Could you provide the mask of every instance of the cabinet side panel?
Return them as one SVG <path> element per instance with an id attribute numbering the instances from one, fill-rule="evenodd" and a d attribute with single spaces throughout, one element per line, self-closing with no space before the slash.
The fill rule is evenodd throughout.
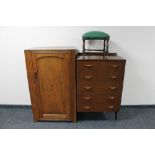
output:
<path id="1" fill-rule="evenodd" d="M 121 97 L 120 104 L 122 100 L 122 94 L 124 85 L 124 81 L 125 71 L 126 64 L 126 60 L 124 61 L 122 61 L 122 83 L 121 87 L 122 85 L 121 90 Z"/>
<path id="2" fill-rule="evenodd" d="M 70 69 L 69 76 L 70 92 L 70 110 L 71 120 L 74 122 L 76 122 L 76 97 L 77 99 L 76 92 L 76 53 L 77 52 L 73 51 L 71 52 L 70 53 L 69 60 L 69 64 L 68 69 Z"/>
<path id="3" fill-rule="evenodd" d="M 33 66 L 32 55 L 31 51 L 26 50 L 24 51 L 25 55 L 25 59 L 27 72 L 27 76 L 28 80 L 29 88 L 30 95 L 32 107 L 33 117 L 34 121 L 38 121 L 39 119 L 38 109 L 37 104 L 37 98 L 35 88 L 34 77 Z"/>

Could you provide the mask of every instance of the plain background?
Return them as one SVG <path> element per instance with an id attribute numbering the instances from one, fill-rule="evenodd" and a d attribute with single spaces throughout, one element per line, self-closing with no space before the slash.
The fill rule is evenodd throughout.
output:
<path id="1" fill-rule="evenodd" d="M 30 100 L 27 80 L 25 63 L 24 50 L 25 49 L 33 47 L 68 46 L 72 46 L 78 48 L 81 52 L 82 42 L 81 37 L 83 33 L 93 30 L 100 30 L 109 33 L 111 37 L 110 41 L 109 50 L 111 52 L 116 52 L 127 60 L 126 65 L 126 69 L 124 81 L 124 86 L 122 98 L 122 105 L 155 105 L 155 100 L 154 96 L 155 92 L 155 73 L 154 69 L 155 63 L 154 59 L 155 57 L 155 27 L 125 26 L 70 26 L 43 27 L 39 26 L 35 27 L 13 27 L 0 27 L 0 48 L 2 52 L 0 59 L 0 70 L 1 74 L 0 79 L 0 104 L 28 105 L 30 105 Z M 103 43 L 91 42 L 87 45 L 92 47 L 91 48 L 98 45 L 100 48 Z"/>

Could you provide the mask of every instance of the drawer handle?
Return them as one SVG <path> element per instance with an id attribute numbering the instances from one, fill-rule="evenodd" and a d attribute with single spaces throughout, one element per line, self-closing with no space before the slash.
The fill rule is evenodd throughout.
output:
<path id="1" fill-rule="evenodd" d="M 109 77 L 112 79 L 117 79 L 118 77 L 114 75 Z"/>
<path id="2" fill-rule="evenodd" d="M 89 87 L 84 87 L 85 90 L 91 90 L 93 88 L 91 87 L 87 86 Z"/>
<path id="3" fill-rule="evenodd" d="M 84 78 L 89 80 L 93 78 L 92 76 L 84 76 Z"/>
<path id="4" fill-rule="evenodd" d="M 109 100 L 115 100 L 115 97 L 113 96 L 108 97 Z"/>
<path id="5" fill-rule="evenodd" d="M 114 106 L 108 106 L 108 108 L 112 110 L 113 108 L 114 110 Z"/>
<path id="6" fill-rule="evenodd" d="M 89 106 L 84 106 L 84 109 L 88 110 L 92 108 Z"/>
<path id="7" fill-rule="evenodd" d="M 118 88 L 114 86 L 112 86 L 108 88 L 111 90 L 116 90 Z"/>
<path id="8" fill-rule="evenodd" d="M 91 97 L 84 97 L 84 100 L 91 100 L 93 98 Z"/>
<path id="9" fill-rule="evenodd" d="M 92 68 L 94 66 L 91 64 L 85 64 L 84 66 L 87 68 Z"/>
<path id="10" fill-rule="evenodd" d="M 118 65 L 111 65 L 112 68 L 118 68 Z"/>

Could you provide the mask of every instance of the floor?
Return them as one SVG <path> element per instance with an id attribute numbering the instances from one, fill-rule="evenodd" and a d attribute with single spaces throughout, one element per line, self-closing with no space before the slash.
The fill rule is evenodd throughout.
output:
<path id="1" fill-rule="evenodd" d="M 114 120 L 114 113 L 79 113 L 79 120 L 77 123 L 67 122 L 33 122 L 31 107 L 29 106 L 0 106 L 0 128 L 3 129 L 154 129 L 155 127 L 155 107 L 153 106 L 134 106 L 136 107 L 130 106 L 123 106 L 118 114 L 118 120 Z"/>

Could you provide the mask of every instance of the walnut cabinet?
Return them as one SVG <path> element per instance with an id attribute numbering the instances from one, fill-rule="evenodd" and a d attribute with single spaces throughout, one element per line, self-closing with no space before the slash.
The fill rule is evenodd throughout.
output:
<path id="1" fill-rule="evenodd" d="M 25 50 L 25 54 L 27 73 L 30 94 L 32 106 L 33 116 L 35 121 L 76 121 L 76 81 L 75 74 L 76 70 L 75 69 L 76 49 L 53 49 L 47 48 L 49 49 L 35 49 Z"/>

